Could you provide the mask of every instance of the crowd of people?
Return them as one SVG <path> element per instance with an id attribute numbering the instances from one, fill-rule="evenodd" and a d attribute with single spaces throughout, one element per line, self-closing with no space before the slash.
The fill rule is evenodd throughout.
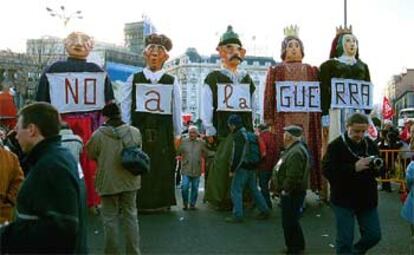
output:
<path id="1" fill-rule="evenodd" d="M 272 195 L 279 196 L 282 224 L 287 254 L 302 254 L 306 248 L 305 238 L 299 221 L 308 189 L 320 194 L 329 182 L 331 206 L 335 215 L 337 232 L 336 249 L 337 254 L 364 253 L 380 241 L 381 231 L 377 208 L 378 204 L 377 177 L 387 178 L 394 162 L 386 159 L 383 167 L 372 164 L 373 160 L 381 157 L 379 149 L 404 149 L 404 141 L 393 127 L 386 123 L 377 142 L 366 136 L 371 122 L 365 113 L 330 107 L 330 79 L 338 78 L 370 81 L 368 66 L 358 59 L 357 40 L 350 29 L 339 29 L 332 45 L 331 58 L 319 68 L 302 63 L 304 48 L 295 28 L 285 29 L 286 35 L 282 43 L 281 63 L 269 69 L 265 90 L 264 121 L 256 130 L 253 125 L 256 87 L 250 75 L 239 67 L 246 53 L 238 34 L 229 26 L 216 47 L 222 62 L 222 67 L 208 74 L 202 87 L 201 121 L 196 125 L 187 125 L 187 131 L 183 134 L 180 86 L 177 79 L 162 69 L 173 43 L 166 35 L 152 34 L 146 37 L 144 55 L 147 65 L 142 71 L 132 74 L 122 88 L 120 105 L 116 103 L 109 78 L 100 66 L 85 61 L 94 43 L 88 35 L 78 32 L 70 34 L 64 42 L 70 58 L 55 63 L 46 69 L 40 80 L 36 95 L 37 102 L 26 106 L 16 113 L 16 123 L 7 134 L 0 133 L 4 145 L 0 145 L 0 224 L 1 252 L 9 253 L 87 253 L 87 208 L 100 211 L 104 229 L 104 253 L 117 255 L 123 250 L 129 254 L 141 254 L 138 213 L 166 212 L 177 204 L 176 184 L 181 183 L 182 210 L 197 210 L 200 180 L 204 170 L 205 193 L 203 199 L 211 209 L 231 211 L 231 216 L 224 219 L 228 223 L 238 224 L 245 220 L 244 207 L 254 205 L 257 209 L 256 220 L 269 220 L 273 206 Z M 321 85 L 321 112 L 281 111 L 276 107 L 278 98 L 275 84 L 282 82 L 316 82 L 319 78 Z M 123 164 L 123 150 L 131 147 L 136 147 L 151 158 L 150 171 L 142 175 L 133 175 Z M 412 223 L 412 193 L 405 202 L 402 215 Z M 361 239 L 354 244 L 354 231 L 355 219 L 360 226 Z M 411 156 L 397 152 L 400 160 L 411 161 Z M 412 185 L 411 162 L 407 174 L 408 186 Z M 180 179 L 176 178 L 177 159 L 180 163 Z M 124 248 L 118 242 L 119 235 L 124 235 Z M 391 186 L 383 185 L 384 190 L 390 190 Z M 409 141 L 408 149 L 414 143 Z"/>

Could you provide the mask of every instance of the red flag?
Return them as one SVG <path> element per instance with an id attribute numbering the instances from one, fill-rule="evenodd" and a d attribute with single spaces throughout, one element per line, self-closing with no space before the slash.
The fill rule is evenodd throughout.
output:
<path id="1" fill-rule="evenodd" d="M 388 119 L 392 119 L 394 112 L 387 97 L 384 97 L 383 102 L 383 107 L 382 112 L 383 118 L 384 120 Z"/>

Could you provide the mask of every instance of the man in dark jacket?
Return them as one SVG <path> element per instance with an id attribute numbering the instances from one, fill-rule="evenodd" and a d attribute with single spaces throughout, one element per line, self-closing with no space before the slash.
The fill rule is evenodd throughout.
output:
<path id="1" fill-rule="evenodd" d="M 310 156 L 302 140 L 303 130 L 300 126 L 291 125 L 284 128 L 283 141 L 285 149 L 275 167 L 275 173 L 277 176 L 277 189 L 280 195 L 281 202 L 282 222 L 286 248 L 287 246 L 287 254 L 302 254 L 305 248 L 305 242 L 303 232 L 299 222 L 300 214 L 300 210 L 303 205 L 309 180 Z"/>
<path id="2" fill-rule="evenodd" d="M 255 167 L 248 164 L 244 163 L 244 157 L 246 157 L 246 143 L 247 141 L 246 130 L 243 126 L 242 118 L 236 114 L 231 114 L 228 119 L 228 125 L 230 130 L 233 134 L 234 139 L 232 148 L 233 154 L 232 158 L 229 176 L 233 177 L 231 185 L 231 197 L 233 204 L 233 216 L 225 219 L 227 222 L 234 223 L 239 223 L 243 221 L 243 190 L 247 185 L 260 212 L 257 216 L 257 219 L 267 219 L 270 215 L 270 211 L 262 195 L 258 189 L 256 181 L 256 176 Z"/>
<path id="3" fill-rule="evenodd" d="M 16 137 L 22 149 L 27 155 L 27 163 L 30 172 L 20 189 L 17 199 L 17 217 L 16 221 L 0 229 L 1 253 L 51 253 L 55 254 L 86 253 L 87 249 L 86 207 L 85 188 L 80 179 L 76 162 L 69 150 L 61 146 L 59 133 L 60 127 L 60 117 L 56 109 L 48 103 L 36 103 L 27 106 L 20 111 L 16 128 L 17 133 Z"/>
<path id="4" fill-rule="evenodd" d="M 381 232 L 377 209 L 378 200 L 377 183 L 375 178 L 379 172 L 372 164 L 373 160 L 371 156 L 378 157 L 379 151 L 375 144 L 369 139 L 365 137 L 365 133 L 368 127 L 368 120 L 366 116 L 360 113 L 355 113 L 347 119 L 346 127 L 348 129 L 340 136 L 331 142 L 323 159 L 323 173 L 328 180 L 331 186 L 331 201 L 336 219 L 337 234 L 336 243 L 336 252 L 340 254 L 345 253 L 364 253 L 378 243 L 381 238 Z M 361 238 L 356 244 L 353 244 L 354 234 L 354 226 L 355 218 L 357 219 L 359 226 Z"/>

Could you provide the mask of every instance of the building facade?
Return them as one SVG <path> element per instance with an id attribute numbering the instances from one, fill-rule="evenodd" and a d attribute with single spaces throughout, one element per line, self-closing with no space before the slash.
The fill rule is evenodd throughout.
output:
<path id="1" fill-rule="evenodd" d="M 201 90 L 206 76 L 212 71 L 220 68 L 221 61 L 217 54 L 213 54 L 209 56 L 203 56 L 199 54 L 195 48 L 188 48 L 185 53 L 167 62 L 164 67 L 169 73 L 176 76 L 181 84 L 182 92 L 182 109 L 183 113 L 192 115 L 192 119 L 196 120 L 200 118 L 201 104 Z M 267 71 L 270 66 L 276 64 L 275 60 L 271 57 L 250 56 L 246 56 L 240 67 L 248 72 L 252 78 L 256 88 L 255 99 L 256 105 L 253 106 L 255 113 L 255 119 L 258 121 L 263 119 L 263 98 Z"/>
<path id="2" fill-rule="evenodd" d="M 150 21 L 147 17 L 144 16 L 142 21 L 130 23 L 126 23 L 124 27 L 125 45 L 125 46 L 129 51 L 142 55 L 142 53 L 145 47 L 145 37 L 150 34 L 155 32 L 156 31 L 155 27 Z"/>
<path id="3" fill-rule="evenodd" d="M 388 82 L 384 92 L 384 95 L 389 98 L 397 114 L 399 114 L 401 109 L 410 108 L 414 108 L 414 69 L 405 69 L 401 74 L 397 75 L 393 75 L 390 81 Z"/>

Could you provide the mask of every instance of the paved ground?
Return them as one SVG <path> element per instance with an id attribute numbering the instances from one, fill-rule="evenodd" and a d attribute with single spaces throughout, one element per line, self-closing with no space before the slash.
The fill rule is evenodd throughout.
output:
<path id="1" fill-rule="evenodd" d="M 283 233 L 281 227 L 280 209 L 275 205 L 270 219 L 266 221 L 259 221 L 254 219 L 255 211 L 246 211 L 246 221 L 241 224 L 230 224 L 224 222 L 224 218 L 231 213 L 213 211 L 204 204 L 200 203 L 197 211 L 183 211 L 180 205 L 172 208 L 171 212 L 148 215 L 139 215 L 141 240 L 141 247 L 143 254 L 280 254 L 284 247 Z M 408 254 L 409 242 L 409 225 L 399 217 L 401 205 L 398 192 L 389 193 L 380 192 L 380 204 L 379 209 L 383 235 L 383 240 L 373 249 L 368 254 Z M 307 194 L 307 207 L 301 222 L 305 233 L 306 245 L 306 254 L 334 254 L 334 247 L 335 231 L 333 214 L 329 206 L 318 203 L 313 194 Z M 89 240 L 91 253 L 96 254 L 102 253 L 103 241 L 102 225 L 99 217 L 90 215 L 90 230 Z M 179 189 L 177 189 L 177 201 L 181 203 Z M 201 190 L 199 200 L 202 200 L 203 195 Z"/>

